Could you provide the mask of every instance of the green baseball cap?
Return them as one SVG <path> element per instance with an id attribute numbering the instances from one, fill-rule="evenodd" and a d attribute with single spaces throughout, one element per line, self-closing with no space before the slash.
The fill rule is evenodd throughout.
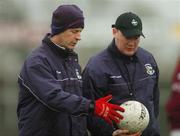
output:
<path id="1" fill-rule="evenodd" d="M 114 27 L 118 29 L 122 32 L 125 37 L 141 36 L 145 37 L 143 33 L 142 32 L 142 22 L 140 18 L 135 14 L 131 12 L 128 12 L 121 14 L 117 19 L 115 23 L 115 24 L 112 25 L 112 28 L 114 28 Z"/>

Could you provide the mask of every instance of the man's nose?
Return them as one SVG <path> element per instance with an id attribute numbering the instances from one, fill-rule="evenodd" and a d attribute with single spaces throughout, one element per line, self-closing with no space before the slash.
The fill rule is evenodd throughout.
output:
<path id="1" fill-rule="evenodd" d="M 76 38 L 79 42 L 81 39 L 81 33 L 80 32 L 76 34 Z"/>
<path id="2" fill-rule="evenodd" d="M 128 42 L 130 45 L 135 45 L 137 42 L 137 40 L 135 39 L 129 39 Z"/>

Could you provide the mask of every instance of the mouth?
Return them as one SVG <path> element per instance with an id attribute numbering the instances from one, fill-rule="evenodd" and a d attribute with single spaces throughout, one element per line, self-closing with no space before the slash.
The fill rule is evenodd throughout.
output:
<path id="1" fill-rule="evenodd" d="M 136 49 L 134 48 L 125 48 L 129 51 L 132 51 Z"/>

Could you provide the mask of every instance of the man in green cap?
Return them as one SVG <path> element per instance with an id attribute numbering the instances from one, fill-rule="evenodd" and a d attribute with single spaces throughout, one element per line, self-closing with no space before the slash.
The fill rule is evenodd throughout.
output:
<path id="1" fill-rule="evenodd" d="M 135 134 L 130 134 L 128 130 L 119 129 L 113 133 L 116 127 L 111 126 L 98 117 L 94 117 L 90 115 L 88 121 L 88 128 L 90 131 L 92 136 L 136 136 L 140 135 L 145 136 L 160 136 L 159 131 L 159 126 L 157 120 L 159 112 L 159 93 L 158 84 L 159 72 L 157 64 L 152 54 L 143 48 L 139 47 L 140 40 L 140 36 L 144 36 L 142 29 L 142 22 L 140 18 L 135 14 L 131 12 L 127 12 L 120 15 L 112 26 L 113 39 L 107 48 L 102 51 L 95 56 L 90 59 L 83 73 L 84 89 L 84 96 L 90 98 L 93 94 L 95 100 L 106 95 L 111 94 L 114 96 L 110 102 L 119 105 L 126 101 L 131 100 L 135 100 L 140 102 L 144 104 L 147 108 L 149 112 L 150 116 L 150 121 L 148 127 L 142 132 Z"/>

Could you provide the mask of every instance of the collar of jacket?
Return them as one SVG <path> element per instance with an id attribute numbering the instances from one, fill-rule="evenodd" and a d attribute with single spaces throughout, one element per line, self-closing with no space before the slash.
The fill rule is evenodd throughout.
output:
<path id="1" fill-rule="evenodd" d="M 123 61 L 128 63 L 129 62 L 137 62 L 138 60 L 137 55 L 136 57 L 136 53 L 132 56 L 127 56 L 123 54 L 120 52 L 115 44 L 115 41 L 114 38 L 108 47 L 108 51 L 112 54 L 113 54 L 113 56 L 117 57 L 123 60 Z"/>
<path id="2" fill-rule="evenodd" d="M 53 43 L 50 39 L 51 35 L 49 32 L 44 38 L 42 41 L 43 43 L 43 45 L 50 47 L 52 50 L 62 57 L 66 58 L 70 56 L 77 56 L 77 54 L 72 50 L 65 48 L 58 47 L 58 46 Z"/>

